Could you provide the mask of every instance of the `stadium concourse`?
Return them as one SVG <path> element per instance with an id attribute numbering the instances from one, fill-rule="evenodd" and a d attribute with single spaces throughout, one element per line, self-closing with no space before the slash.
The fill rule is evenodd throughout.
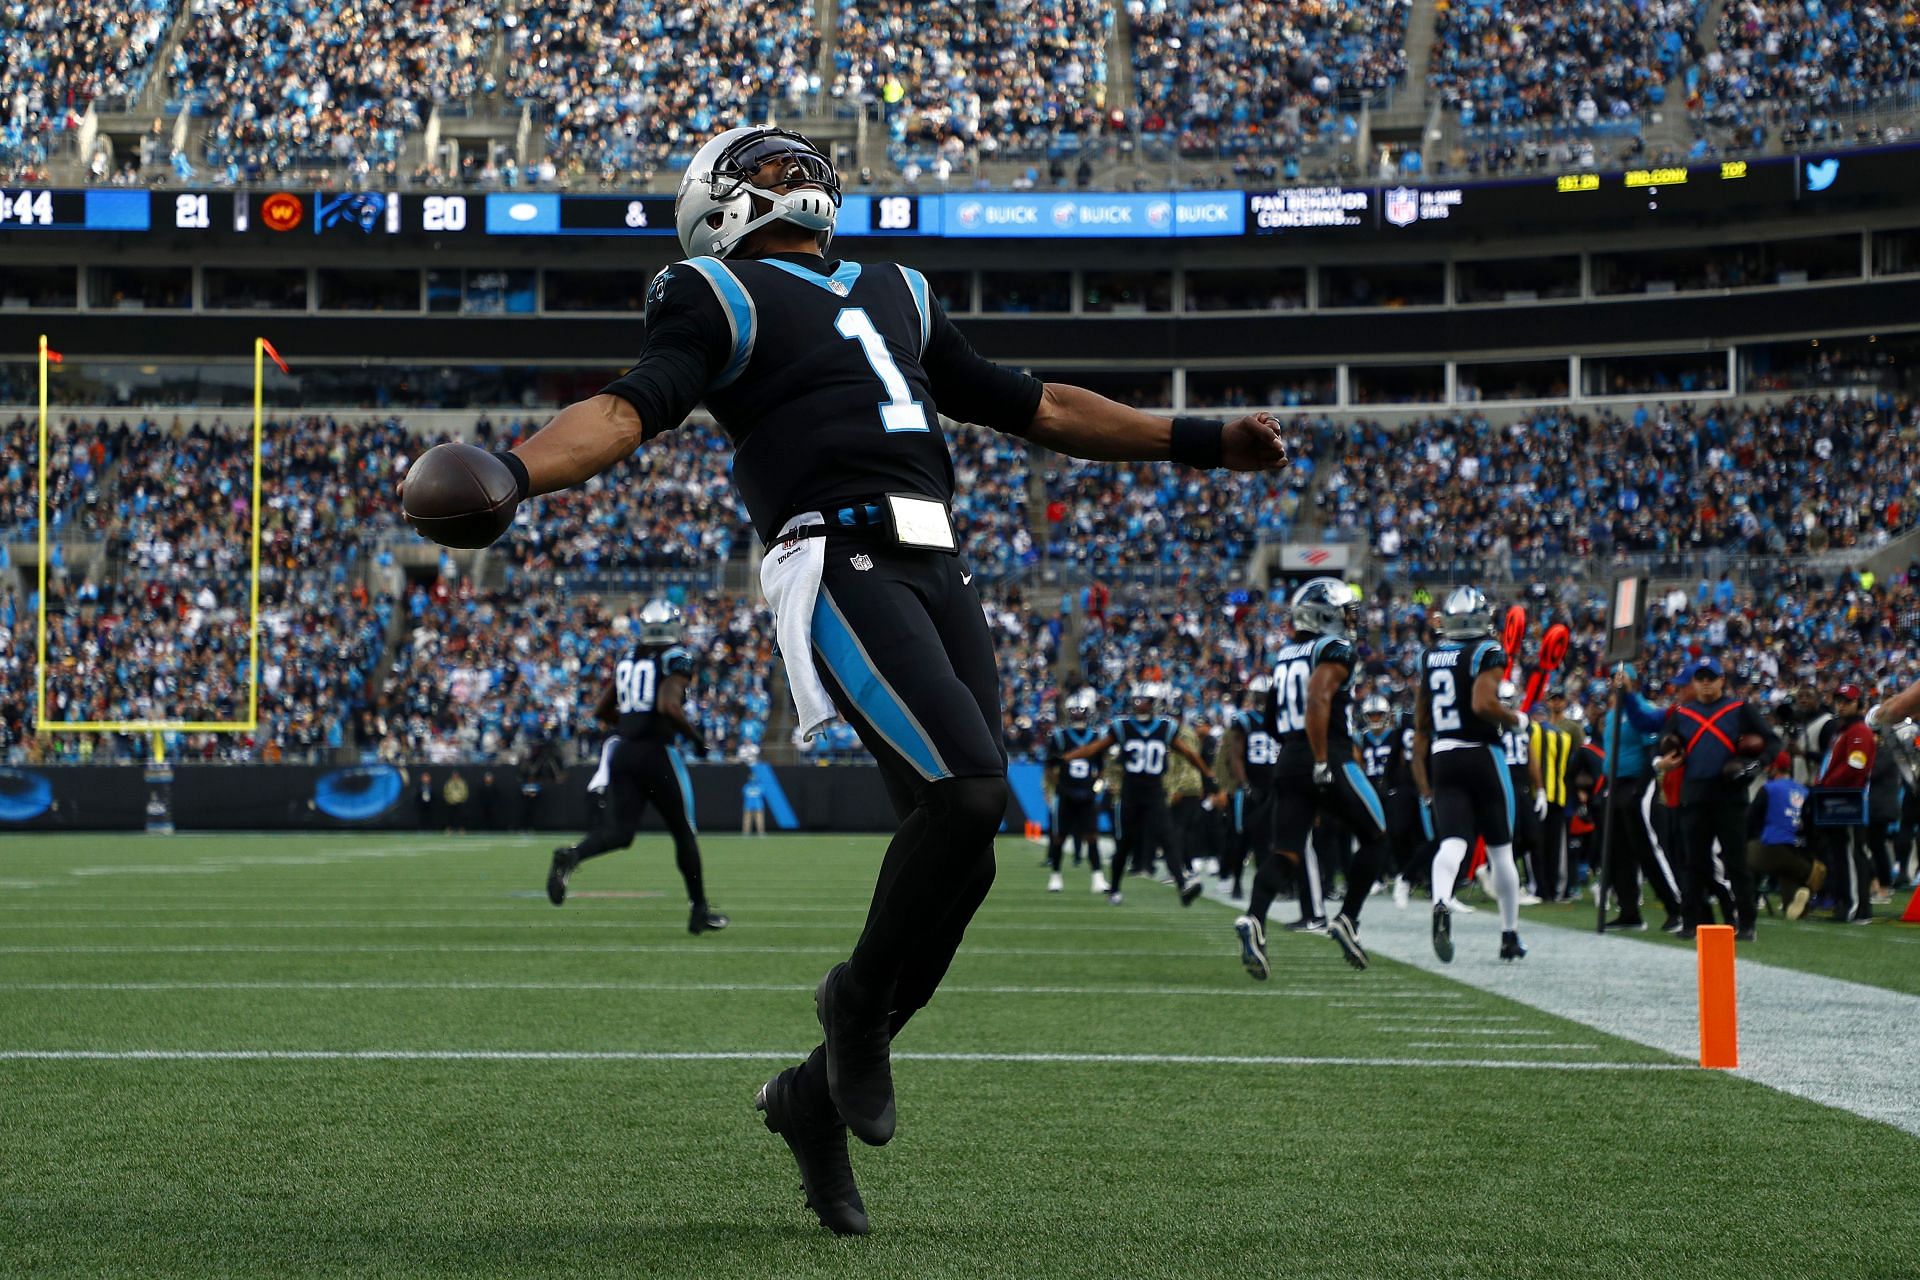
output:
<path id="1" fill-rule="evenodd" d="M 501 8 L 449 0 L 395 6 L 289 0 L 7 0 L 0 77 L 0 177 L 31 178 L 66 165 L 93 181 L 255 183 L 300 173 L 384 186 L 402 178 L 516 184 L 642 183 L 676 172 L 698 141 L 729 117 L 872 121 L 877 148 L 867 169 L 944 180 L 998 162 L 1059 185 L 1117 157 L 1212 159 L 1288 180 L 1367 170 L 1358 149 L 1365 113 L 1438 110 L 1452 122 L 1443 139 L 1389 144 L 1389 163 L 1409 176 L 1589 164 L 1607 158 L 1739 155 L 1779 148 L 1895 140 L 1911 132 L 1917 59 L 1912 5 L 1651 2 L 1637 5 L 1429 0 L 1044 0 L 1013 15 L 997 6 L 846 0 L 819 14 L 814 5 L 752 6 L 733 0 L 624 0 L 596 7 L 542 0 Z M 416 145 L 438 118 L 511 120 L 500 145 L 468 149 L 450 169 Z M 143 122 L 117 149 L 88 126 L 95 110 Z"/>

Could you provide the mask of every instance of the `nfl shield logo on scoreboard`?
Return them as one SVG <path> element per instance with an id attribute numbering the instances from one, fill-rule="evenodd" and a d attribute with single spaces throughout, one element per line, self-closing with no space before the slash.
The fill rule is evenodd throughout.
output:
<path id="1" fill-rule="evenodd" d="M 1415 190 L 1403 186 L 1386 191 L 1384 202 L 1384 215 L 1387 221 L 1395 226 L 1406 227 L 1418 219 L 1418 198 Z"/>

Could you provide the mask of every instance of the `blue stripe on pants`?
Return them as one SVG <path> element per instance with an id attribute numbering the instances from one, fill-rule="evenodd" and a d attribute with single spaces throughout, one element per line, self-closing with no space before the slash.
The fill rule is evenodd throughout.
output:
<path id="1" fill-rule="evenodd" d="M 1380 834 L 1384 835 L 1386 828 L 1384 809 L 1373 786 L 1360 767 L 1354 761 L 1343 762 L 1343 768 L 1350 786 L 1374 819 Z"/>
<path id="2" fill-rule="evenodd" d="M 1495 770 L 1499 778 L 1505 801 L 1510 842 L 1513 837 L 1516 812 L 1515 796 L 1510 775 L 1503 752 L 1497 747 L 1489 747 L 1488 749 L 1495 763 Z"/>
<path id="3" fill-rule="evenodd" d="M 676 748 L 668 747 L 667 754 L 681 793 L 685 815 L 690 830 L 697 833 L 698 829 L 695 814 L 694 798 L 689 776 L 681 756 Z"/>
<path id="4" fill-rule="evenodd" d="M 852 702 L 880 736 L 928 781 L 937 781 L 952 776 L 933 745 L 903 703 L 875 667 L 823 587 L 817 598 L 813 617 L 812 642 L 827 667 Z"/>

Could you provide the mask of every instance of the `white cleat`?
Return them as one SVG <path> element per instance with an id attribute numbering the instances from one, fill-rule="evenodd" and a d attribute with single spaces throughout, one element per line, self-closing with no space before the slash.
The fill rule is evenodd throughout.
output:
<path id="1" fill-rule="evenodd" d="M 1396 878 L 1393 883 L 1393 904 L 1398 909 L 1406 909 L 1410 901 L 1410 886 L 1404 878 Z"/>
<path id="2" fill-rule="evenodd" d="M 1517 905 L 1524 906 L 1540 905 L 1544 900 L 1537 895 L 1529 891 L 1523 891 L 1517 900 Z"/>
<path id="3" fill-rule="evenodd" d="M 1091 882 L 1091 891 L 1096 894 L 1103 894 L 1110 891 L 1110 886 L 1104 874 L 1099 871 L 1093 871 Z"/>
<path id="4" fill-rule="evenodd" d="M 1047 886 L 1047 891 L 1053 893 L 1061 892 L 1064 887 L 1063 874 L 1054 871 L 1050 876 Z"/>
<path id="5" fill-rule="evenodd" d="M 1476 913 L 1477 909 L 1454 898 L 1446 899 L 1445 905 L 1451 913 L 1464 915 Z"/>

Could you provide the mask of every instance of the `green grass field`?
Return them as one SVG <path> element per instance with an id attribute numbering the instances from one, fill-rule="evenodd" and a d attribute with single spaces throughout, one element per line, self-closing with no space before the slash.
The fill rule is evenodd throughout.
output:
<path id="1" fill-rule="evenodd" d="M 1920 1275 L 1920 1140 L 1387 961 L 1352 973 L 1326 939 L 1273 934 L 1274 981 L 1255 985 L 1239 969 L 1224 906 L 1178 907 L 1170 889 L 1136 880 L 1115 910 L 1071 874 L 1068 894 L 1047 896 L 1031 845 L 1003 839 L 1000 880 L 940 994 L 896 1045 L 900 1130 L 889 1148 L 854 1151 L 875 1234 L 835 1240 L 803 1208 L 789 1155 L 749 1106 L 760 1081 L 815 1042 L 811 986 L 857 935 L 882 842 L 870 837 L 707 838 L 708 885 L 734 928 L 691 939 L 670 855 L 658 836 L 585 867 L 560 911 L 539 894 L 551 840 L 370 836 L 10 837 L 0 845 L 0 1276 L 851 1276 L 1872 1277 Z M 111 1057 L 22 1057 L 56 1049 Z"/>

